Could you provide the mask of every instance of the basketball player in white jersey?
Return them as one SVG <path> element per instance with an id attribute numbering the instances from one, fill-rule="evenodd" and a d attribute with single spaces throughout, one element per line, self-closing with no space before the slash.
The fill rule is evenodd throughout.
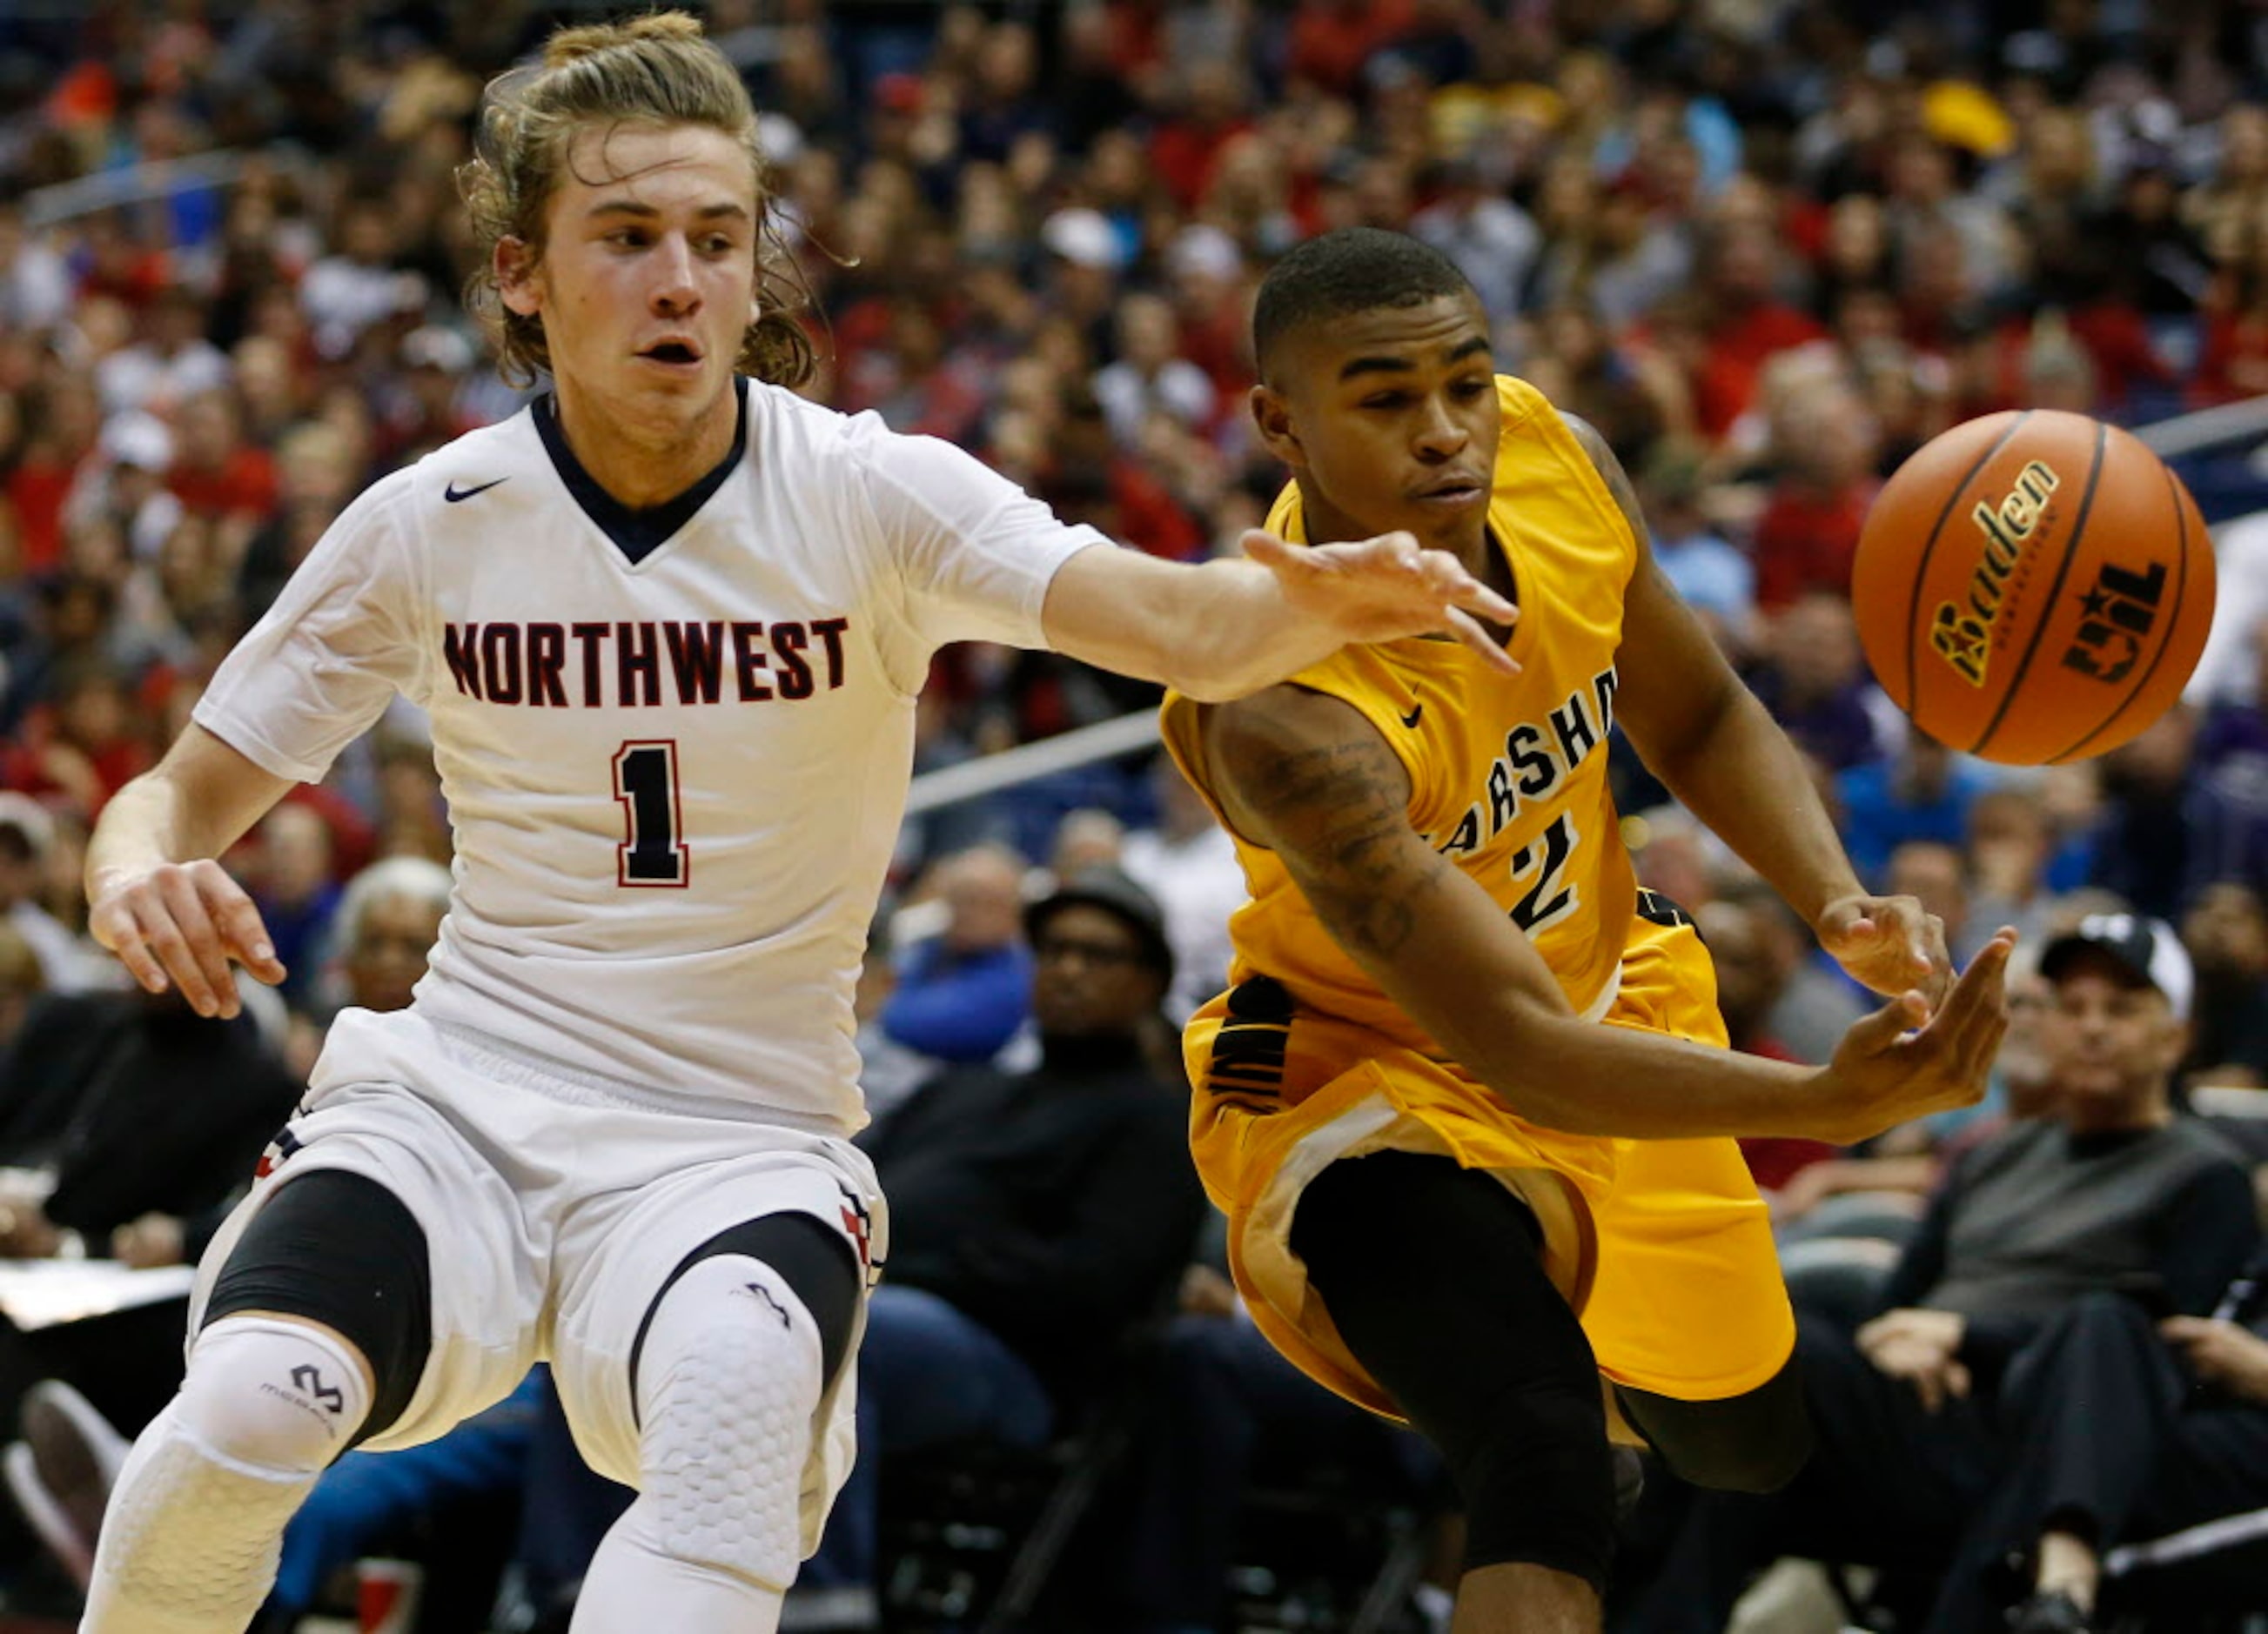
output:
<path id="1" fill-rule="evenodd" d="M 1262 539 L 1251 561 L 1170 567 L 1068 526 L 957 449 L 812 406 L 785 388 L 809 368 L 802 335 L 762 300 L 765 202 L 747 93 L 690 18 L 669 14 L 555 35 L 542 64 L 492 85 L 466 194 L 489 240 L 505 362 L 556 384 L 533 408 L 378 482 L 348 510 L 217 675 L 166 762 L 107 808 L 87 865 L 94 932 L 151 990 L 175 983 L 202 1014 L 234 1013 L 232 960 L 268 982 L 283 975 L 254 907 L 212 860 L 297 781 L 314 781 L 398 691 L 429 709 L 456 833 L 455 895 L 411 1009 L 341 1017 L 299 1109 L 201 1271 L 185 1386 L 137 1444 L 108 1512 L 83 1628 L 90 1634 L 239 1634 L 263 1600 L 284 1521 L 339 1452 L 423 1442 L 503 1396 L 547 1357 L 587 1459 L 643 1494 L 599 1552 L 572 1626 L 589 1634 L 769 1630 L 850 1457 L 850 1356 L 887 1233 L 871 1171 L 847 1139 L 862 1123 L 850 995 L 909 778 L 915 695 L 939 644 L 964 638 L 1042 646 L 1211 698 L 1248 693 L 1356 640 L 1447 632 L 1506 662 L 1469 613 L 1506 622 L 1513 609 L 1408 535 L 1299 554 Z"/>

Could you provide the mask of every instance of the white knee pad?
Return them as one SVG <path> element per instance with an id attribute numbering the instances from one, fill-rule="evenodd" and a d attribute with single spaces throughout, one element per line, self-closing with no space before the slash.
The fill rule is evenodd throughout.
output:
<path id="1" fill-rule="evenodd" d="M 338 1340 L 295 1323 L 231 1316 L 216 1322 L 196 1341 L 182 1392 L 145 1431 L 128 1459 L 106 1516 L 82 1634 L 237 1634 L 258 1608 L 274 1579 L 282 1531 L 325 1467 L 344 1447 L 369 1410 L 368 1394 L 354 1357 Z"/>
<path id="2" fill-rule="evenodd" d="M 683 1274 L 664 1295 L 646 1332 L 637 1378 L 644 1501 L 661 1547 L 668 1555 L 783 1590 L 793 1579 L 800 1554 L 799 1495 L 822 1390 L 821 1344 L 815 1322 L 777 1273 L 756 1260 L 728 1254 L 704 1260 Z"/>
<path id="3" fill-rule="evenodd" d="M 228 1316 L 209 1326 L 195 1342 L 180 1400 L 181 1426 L 217 1458 L 268 1471 L 317 1474 L 348 1446 L 370 1410 L 364 1365 L 345 1344 L 328 1332 L 297 1323 L 252 1316 Z"/>

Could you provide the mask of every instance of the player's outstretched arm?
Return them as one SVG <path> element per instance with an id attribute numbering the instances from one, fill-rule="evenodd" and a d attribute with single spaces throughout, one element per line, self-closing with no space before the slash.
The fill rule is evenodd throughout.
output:
<path id="1" fill-rule="evenodd" d="M 106 806 L 89 843 L 85 871 L 92 932 L 150 992 L 162 992 L 172 983 L 201 1016 L 234 1016 L 239 1006 L 228 967 L 232 960 L 270 984 L 284 976 L 255 905 L 214 859 L 249 829 L 291 786 L 198 725 L 191 724 L 157 768 L 128 784 Z"/>
<path id="2" fill-rule="evenodd" d="M 1639 557 L 1626 593 L 1624 639 L 1618 656 L 1617 718 L 1651 771 L 1810 923 L 1826 948 L 1858 980 L 1886 997 L 1918 987 L 1934 1001 L 1952 983 L 1942 928 L 1912 897 L 1877 897 L 1862 890 L 1800 754 L 1734 672 L 1713 641 L 1656 565 L 1635 490 L 1606 440 L 1584 421 L 1565 416 L 1636 536 Z"/>
<path id="3" fill-rule="evenodd" d="M 1280 687 L 1203 712 L 1206 779 L 1238 830 L 1277 852 L 1333 938 L 1398 1005 L 1519 1115 L 1539 1125 L 1579 1133 L 1645 1137 L 1780 1133 L 1849 1143 L 1926 1112 L 1974 1102 L 1981 1094 L 1998 1036 L 2005 938 L 1987 949 L 1929 1023 L 1914 1032 L 1916 994 L 1857 1024 L 1833 1066 L 1813 1071 L 1621 1027 L 1587 1023 L 1574 1015 L 1540 954 L 1481 887 L 1434 852 L 1408 822 L 1408 775 L 1379 733 L 1347 704 L 1292 687 Z"/>
<path id="4" fill-rule="evenodd" d="M 1507 673 L 1517 667 L 1479 621 L 1507 625 L 1517 617 L 1515 607 L 1472 577 L 1451 553 L 1421 548 L 1407 533 L 1323 547 L 1295 547 L 1256 530 L 1242 539 L 1247 558 L 1189 566 L 1164 563 L 1128 549 L 1086 548 L 1062 566 L 1050 584 L 1042 615 L 1046 638 L 1055 650 L 1104 668 L 1167 684 L 1201 702 L 1244 696 L 1319 662 L 1345 644 L 1426 634 L 1451 634 Z"/>

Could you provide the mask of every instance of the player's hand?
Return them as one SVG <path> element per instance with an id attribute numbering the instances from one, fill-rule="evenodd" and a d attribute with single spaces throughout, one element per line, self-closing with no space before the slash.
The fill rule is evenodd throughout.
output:
<path id="1" fill-rule="evenodd" d="M 1421 548 L 1411 534 L 1397 532 L 1356 542 L 1297 548 L 1263 530 L 1248 530 L 1241 540 L 1245 555 L 1271 570 L 1286 600 L 1303 613 L 1341 632 L 1346 642 L 1375 642 L 1417 635 L 1451 633 L 1503 673 L 1518 673 L 1520 666 L 1479 622 L 1483 618 L 1506 627 L 1517 621 L 1517 607 L 1475 578 L 1453 554 Z"/>
<path id="2" fill-rule="evenodd" d="M 1835 899 L 1821 913 L 1815 929 L 1822 946 L 1852 978 L 1875 992 L 1894 998 L 1911 990 L 1919 991 L 1933 1009 L 1955 982 L 1941 918 L 1925 911 L 1919 902 L 1911 895 L 1881 896 L 1859 894 Z"/>
<path id="3" fill-rule="evenodd" d="M 201 1017 L 234 1017 L 240 1008 L 229 964 L 236 961 L 263 983 L 276 984 L 285 975 L 257 909 L 239 885 L 216 862 L 209 859 L 108 874 L 95 880 L 89 913 L 89 931 L 99 943 L 116 955 L 147 992 L 161 993 L 176 984 L 183 997 Z"/>
<path id="4" fill-rule="evenodd" d="M 2268 1402 L 2268 1342 L 2233 1321 L 2177 1315 L 2161 1321 L 2158 1331 L 2169 1345 L 2178 1351 L 2200 1380 L 2252 1401 Z"/>
<path id="5" fill-rule="evenodd" d="M 1915 1117 L 1974 1104 L 1981 1099 L 2007 1023 L 2004 1006 L 2005 969 L 2016 932 L 2005 927 L 1979 952 L 1934 1013 L 1922 992 L 1911 989 L 1848 1028 L 1830 1063 L 1815 1078 L 1811 1114 L 1788 1130 L 1848 1145 Z"/>
<path id="6" fill-rule="evenodd" d="M 1959 1314 L 1905 1307 L 1889 1312 L 1863 1325 L 1856 1337 L 1859 1348 L 1875 1367 L 1887 1376 L 1912 1383 L 1926 1411 L 1934 1414 L 1949 1400 L 1967 1397 L 1973 1384 L 1970 1372 L 1958 1358 L 1966 1327 Z"/>

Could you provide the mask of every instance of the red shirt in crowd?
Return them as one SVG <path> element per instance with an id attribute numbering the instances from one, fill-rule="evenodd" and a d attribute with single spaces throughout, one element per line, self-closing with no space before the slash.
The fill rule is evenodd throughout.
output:
<path id="1" fill-rule="evenodd" d="M 2152 346 L 2146 321 L 2137 309 L 2123 303 L 2103 302 L 2060 310 L 2058 317 L 2095 368 L 2096 401 L 2111 406 L 2125 401 L 2138 386 L 2163 383 L 2167 370 Z M 2000 393 L 2009 404 L 2028 403 L 2033 395 L 2025 374 L 2041 313 L 2029 313 L 2007 320 L 1996 333 Z"/>
<path id="2" fill-rule="evenodd" d="M 2268 313 L 2257 309 L 2250 312 L 2215 313 L 2205 325 L 2199 360 L 2190 389 L 2192 400 L 2203 407 L 2268 393 Z"/>
<path id="3" fill-rule="evenodd" d="M 63 543 L 63 511 L 83 461 L 64 462 L 44 452 L 35 452 L 6 477 L 5 497 L 17 519 L 22 570 L 28 573 L 45 573 L 61 562 Z"/>
<path id="4" fill-rule="evenodd" d="M 97 817 L 110 797 L 153 763 L 153 756 L 139 737 L 123 737 L 92 749 L 83 749 L 62 737 L 52 705 L 40 704 L 27 712 L 17 740 L 0 745 L 0 786 L 40 799 L 59 799 L 74 806 L 84 806 L 88 818 Z M 82 784 L 82 773 L 92 784 L 92 789 Z"/>
<path id="5" fill-rule="evenodd" d="M 1189 121 L 1173 121 L 1161 125 L 1151 141 L 1151 161 L 1159 177 L 1184 214 L 1195 210 L 1211 186 L 1221 151 L 1231 140 L 1253 129 L 1250 121 L 1241 118 L 1218 124 L 1202 124 Z"/>
<path id="6" fill-rule="evenodd" d="M 1410 28 L 1414 9 L 1411 0 L 1305 0 L 1291 27 L 1287 67 L 1293 77 L 1311 80 L 1333 94 L 1347 95 L 1354 89 L 1365 64 L 1380 48 Z"/>
<path id="7" fill-rule="evenodd" d="M 1849 596 L 1852 562 L 1864 518 L 1881 483 L 1870 477 L 1829 497 L 1786 483 L 1776 487 L 1756 527 L 1752 548 L 1756 574 L 1756 605 L 1768 611 L 1789 605 L 1808 591 L 1822 589 Z"/>
<path id="8" fill-rule="evenodd" d="M 2109 404 L 2124 403 L 2140 386 L 2163 385 L 2169 378 L 2165 365 L 2152 343 L 2146 319 L 2136 307 L 2123 302 L 2104 301 L 2073 309 L 2066 315 L 2072 332 L 2091 356 L 2096 371 L 2098 401 Z"/>
<path id="9" fill-rule="evenodd" d="M 167 486 L 190 513 L 209 518 L 223 518 L 233 515 L 267 516 L 274 510 L 278 496 L 277 476 L 273 459 L 260 447 L 246 445 L 234 448 L 217 468 L 195 467 L 177 463 L 166 476 Z"/>
<path id="10" fill-rule="evenodd" d="M 1247 323 L 1239 303 L 1230 302 L 1195 322 L 1184 318 L 1181 354 L 1204 370 L 1215 388 L 1217 408 L 1213 430 L 1222 422 L 1246 412 L 1246 399 L 1255 379 L 1247 346 Z"/>
<path id="11" fill-rule="evenodd" d="M 1123 541 L 1150 555 L 1175 561 L 1194 560 L 1200 555 L 1206 540 L 1203 529 L 1162 483 L 1137 461 L 1115 458 L 1108 467 L 1112 495 Z"/>
<path id="12" fill-rule="evenodd" d="M 1712 438 L 1721 438 L 1753 402 L 1763 366 L 1773 354 L 1827 338 L 1828 331 L 1815 319 L 1794 305 L 1766 301 L 1718 323 L 1708 338 L 1700 378 L 1696 382 L 1696 408 L 1702 425 Z"/>

